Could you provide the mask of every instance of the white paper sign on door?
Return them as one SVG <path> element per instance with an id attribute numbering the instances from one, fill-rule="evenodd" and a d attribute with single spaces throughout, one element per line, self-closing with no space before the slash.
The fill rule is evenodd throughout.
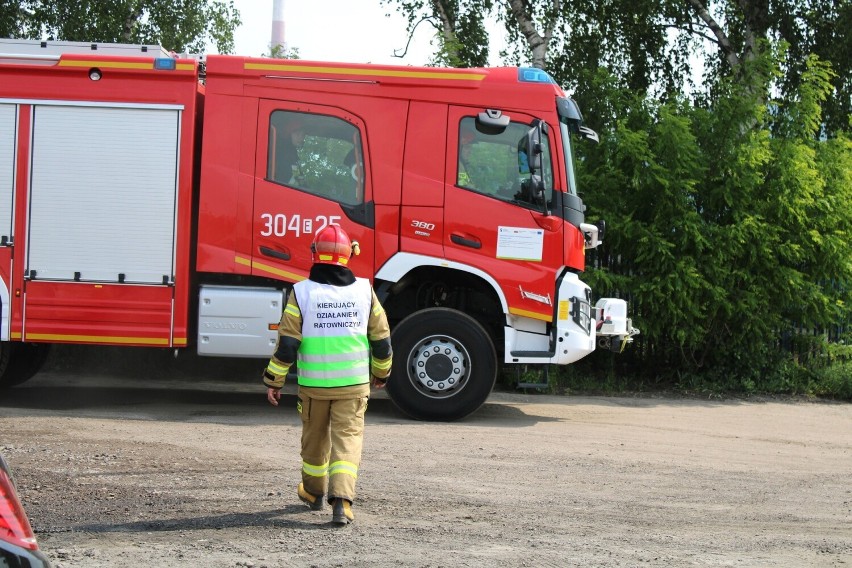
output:
<path id="1" fill-rule="evenodd" d="M 512 227 L 506 227 L 500 226 L 498 229 L 498 235 L 496 257 L 502 259 L 536 261 L 540 262 L 542 259 L 543 241 L 544 230 L 540 229 L 535 229 Z"/>

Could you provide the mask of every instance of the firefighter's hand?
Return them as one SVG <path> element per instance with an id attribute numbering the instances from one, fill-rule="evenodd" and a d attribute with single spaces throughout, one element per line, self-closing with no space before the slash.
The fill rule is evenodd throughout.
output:
<path id="1" fill-rule="evenodd" d="M 377 389 L 381 389 L 385 387 L 387 383 L 387 379 L 381 379 L 377 377 L 373 376 L 372 379 L 372 386 Z"/>
<path id="2" fill-rule="evenodd" d="M 270 404 L 274 406 L 278 406 L 281 395 L 281 389 L 271 388 L 273 387 L 267 387 L 267 398 Z"/>

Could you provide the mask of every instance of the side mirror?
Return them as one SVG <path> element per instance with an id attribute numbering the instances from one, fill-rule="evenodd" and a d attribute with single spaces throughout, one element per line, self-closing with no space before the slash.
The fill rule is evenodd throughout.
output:
<path id="1" fill-rule="evenodd" d="M 534 174 L 521 183 L 520 191 L 515 196 L 516 200 L 537 205 L 544 207 L 545 203 L 545 185 L 540 176 Z"/>
<path id="2" fill-rule="evenodd" d="M 547 124 L 537 119 L 533 123 L 532 128 L 528 131 L 524 141 L 524 146 L 523 151 L 527 154 L 527 158 L 530 171 L 533 175 L 542 173 L 543 167 L 543 160 L 542 156 L 543 150 L 541 143 L 542 133 L 546 132 Z"/>

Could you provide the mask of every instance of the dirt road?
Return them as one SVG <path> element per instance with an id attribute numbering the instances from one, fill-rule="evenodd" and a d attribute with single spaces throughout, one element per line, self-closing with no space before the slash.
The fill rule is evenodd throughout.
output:
<path id="1" fill-rule="evenodd" d="M 16 471 L 21 495 L 44 550 L 58 568 L 152 567 L 405 566 L 423 567 L 539 566 L 852 566 L 852 405 L 800 402 L 755 402 L 546 396 L 498 393 L 478 412 L 464 421 L 448 424 L 415 423 L 400 416 L 388 400 L 377 396 L 370 403 L 355 523 L 342 529 L 329 525 L 330 512 L 309 512 L 294 496 L 299 474 L 299 427 L 292 386 L 279 409 L 269 406 L 255 377 L 244 382 L 179 378 L 167 381 L 143 381 L 45 371 L 23 386 L 0 394 L 0 449 Z"/>

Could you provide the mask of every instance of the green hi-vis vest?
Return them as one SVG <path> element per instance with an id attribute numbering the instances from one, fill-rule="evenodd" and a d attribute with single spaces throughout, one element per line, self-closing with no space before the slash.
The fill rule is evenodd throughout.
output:
<path id="1" fill-rule="evenodd" d="M 306 280 L 296 283 L 293 287 L 302 316 L 302 340 L 298 353 L 298 382 L 300 386 L 329 388 L 350 386 L 369 383 L 370 375 L 369 343 L 367 332 L 372 300 L 372 293 L 369 281 L 362 278 L 356 278 L 356 282 L 347 286 L 333 286 Z"/>

